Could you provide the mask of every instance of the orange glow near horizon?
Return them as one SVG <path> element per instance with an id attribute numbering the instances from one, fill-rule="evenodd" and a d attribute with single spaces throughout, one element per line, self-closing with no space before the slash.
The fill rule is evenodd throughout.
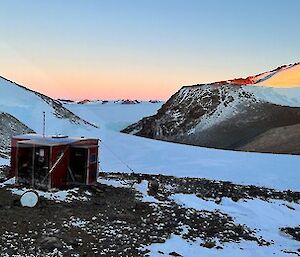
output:
<path id="1" fill-rule="evenodd" d="M 132 54 L 129 59 L 122 56 L 114 57 L 114 55 L 102 56 L 102 60 L 98 62 L 98 58 L 92 59 L 74 59 L 61 56 L 58 62 L 56 58 L 51 59 L 51 53 L 44 56 L 30 54 L 26 54 L 18 49 L 13 48 L 0 42 L 0 49 L 3 56 L 6 60 L 5 65 L 0 65 L 1 75 L 15 82 L 33 90 L 40 92 L 54 98 L 62 98 L 76 100 L 81 100 L 85 99 L 96 100 L 134 99 L 143 100 L 166 100 L 184 85 L 191 85 L 199 83 L 209 83 L 229 79 L 236 77 L 246 77 L 250 74 L 255 74 L 256 70 L 248 71 L 242 66 L 237 68 L 233 66 L 217 66 L 207 65 L 199 67 L 194 62 L 188 62 L 183 65 L 179 65 L 174 62 L 167 59 L 163 61 L 154 59 L 145 61 Z M 299 67 L 290 75 L 290 80 L 284 79 L 282 74 L 293 71 L 290 69 L 285 71 L 277 78 L 276 76 L 268 81 L 267 86 L 283 86 L 282 83 L 286 85 L 300 85 L 300 72 Z M 258 70 L 260 72 L 265 70 Z"/>
<path id="2" fill-rule="evenodd" d="M 54 98 L 62 98 L 76 100 L 88 99 L 93 100 L 99 99 L 106 100 L 127 99 L 150 100 L 166 100 L 181 87 L 182 82 L 173 79 L 151 75 L 150 77 L 154 79 L 149 80 L 149 76 L 138 74 L 137 77 L 129 73 L 127 75 L 118 73 L 119 74 L 100 74 L 97 76 L 94 74 L 67 73 L 60 72 L 52 75 L 40 73 L 31 73 L 24 71 L 19 73 L 18 71 L 14 70 L 14 72 L 5 72 L 3 75 L 4 77 L 30 89 L 40 92 Z"/>
<path id="3" fill-rule="evenodd" d="M 200 79 L 190 74 L 178 73 L 173 76 L 159 72 L 155 73 L 155 71 L 150 72 L 141 71 L 128 68 L 127 70 L 119 70 L 117 69 L 115 73 L 107 70 L 102 72 L 81 70 L 73 71 L 64 69 L 60 70 L 48 69 L 47 73 L 34 66 L 27 65 L 23 66 L 14 66 L 14 69 L 7 69 L 2 75 L 6 78 L 33 90 L 40 92 L 54 98 L 60 98 L 76 100 L 90 99 L 91 100 L 109 100 L 124 99 L 153 100 L 166 100 L 184 85 L 196 84 Z M 277 87 L 291 87 L 300 85 L 300 65 L 283 71 L 262 83 L 264 86 Z M 185 81 L 185 77 L 193 78 L 188 82 Z M 212 78 L 215 74 L 209 74 Z"/>
<path id="4" fill-rule="evenodd" d="M 76 100 L 81 100 L 85 99 L 96 100 L 134 99 L 143 100 L 166 100 L 184 85 L 188 85 L 195 84 L 201 81 L 201 77 L 206 78 L 208 82 L 210 77 L 215 77 L 214 71 L 205 73 L 206 76 L 201 76 L 200 72 L 174 69 L 174 73 L 166 72 L 166 68 L 162 69 L 151 66 L 145 68 L 132 65 L 115 67 L 110 66 L 97 68 L 83 67 L 74 63 L 69 66 L 63 63 L 58 66 L 54 64 L 44 63 L 34 64 L 23 58 L 18 58 L 17 62 L 6 63 L 5 67 L 1 68 L 1 75 L 23 86 L 42 93 L 54 98 L 62 98 Z"/>
<path id="5" fill-rule="evenodd" d="M 38 57 L 23 54 L 18 50 L 0 42 L 0 50 L 1 46 L 7 60 L 4 66 L 0 66 L 2 76 L 26 87 L 42 93 L 54 98 L 62 98 L 76 100 L 90 99 L 93 100 L 99 99 L 108 100 L 122 99 L 157 100 L 166 100 L 184 84 L 190 83 L 192 81 L 185 81 L 186 77 L 193 78 L 184 71 L 177 71 L 175 75 L 170 76 L 168 73 L 153 65 L 149 65 L 145 67 L 139 66 L 139 60 L 132 61 L 124 64 L 124 60 L 115 60 L 105 59 L 100 62 L 92 60 L 88 62 L 75 60 L 61 56 L 62 60 L 58 62 L 54 59 L 38 56 Z M 194 76 L 195 81 L 199 80 Z"/>

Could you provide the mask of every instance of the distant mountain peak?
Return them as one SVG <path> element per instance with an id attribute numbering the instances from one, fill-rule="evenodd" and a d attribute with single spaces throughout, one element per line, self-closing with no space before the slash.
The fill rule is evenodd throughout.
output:
<path id="1" fill-rule="evenodd" d="M 240 86 L 243 85 L 252 85 L 282 87 L 289 87 L 300 86 L 300 62 L 296 62 L 296 63 L 284 65 L 278 67 L 272 70 L 255 75 L 252 75 L 245 78 L 235 78 L 233 79 L 208 83 L 210 85 L 216 84 L 217 85 L 225 85 L 227 84 Z M 281 78 L 274 80 L 273 76 Z M 292 83 L 287 83 L 287 81 L 292 81 Z M 197 86 L 202 84 L 192 85 Z"/>

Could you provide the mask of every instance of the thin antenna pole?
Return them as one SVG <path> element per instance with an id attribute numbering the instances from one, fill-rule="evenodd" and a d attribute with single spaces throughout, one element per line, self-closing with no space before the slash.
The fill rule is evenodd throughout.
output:
<path id="1" fill-rule="evenodd" d="M 43 137 L 45 137 L 45 133 L 46 121 L 46 115 L 44 110 L 43 115 Z"/>

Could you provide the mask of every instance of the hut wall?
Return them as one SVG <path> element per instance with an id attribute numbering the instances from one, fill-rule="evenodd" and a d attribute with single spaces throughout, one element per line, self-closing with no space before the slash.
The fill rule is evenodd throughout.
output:
<path id="1" fill-rule="evenodd" d="M 64 155 L 54 169 L 51 174 L 51 187 L 53 188 L 57 188 L 61 187 L 66 186 L 67 182 L 69 159 L 70 150 L 69 146 L 64 145 L 60 145 L 58 146 L 54 146 L 52 147 L 51 156 L 51 168 L 55 165 L 56 161 L 60 158 L 61 154 L 64 153 Z"/>

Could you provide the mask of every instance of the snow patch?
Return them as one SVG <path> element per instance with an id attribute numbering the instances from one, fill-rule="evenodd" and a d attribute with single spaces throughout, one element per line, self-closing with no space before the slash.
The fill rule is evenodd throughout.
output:
<path id="1" fill-rule="evenodd" d="M 155 198 L 154 197 L 149 195 L 148 193 L 148 189 L 149 183 L 147 180 L 142 180 L 141 183 L 137 184 L 134 185 L 134 187 L 140 194 L 142 198 L 140 199 L 144 202 L 154 203 L 158 203 L 159 201 Z"/>
<path id="2" fill-rule="evenodd" d="M 122 180 L 110 178 L 98 178 L 97 181 L 98 183 L 103 184 L 114 187 L 119 188 L 129 188 L 130 186 L 127 182 Z"/>
<path id="3" fill-rule="evenodd" d="M 26 192 L 30 190 L 34 190 L 39 196 L 45 198 L 45 199 L 54 201 L 58 202 L 62 202 L 83 201 L 87 201 L 89 200 L 90 192 L 86 191 L 82 193 L 79 193 L 79 188 L 76 188 L 67 190 L 63 190 L 55 192 L 48 191 L 44 191 L 33 189 L 22 187 L 24 188 L 18 188 L 10 187 L 15 184 L 15 178 L 12 178 L 2 183 L 0 183 L 0 188 L 6 187 L 14 194 L 18 195 L 22 195 Z"/>
<path id="4" fill-rule="evenodd" d="M 83 219 L 72 217 L 71 216 L 69 223 L 69 225 L 74 227 L 83 228 L 88 224 L 89 224 L 89 221 Z"/>
<path id="5" fill-rule="evenodd" d="M 3 165 L 9 165 L 10 164 L 10 160 L 8 159 L 0 158 L 0 166 Z"/>

